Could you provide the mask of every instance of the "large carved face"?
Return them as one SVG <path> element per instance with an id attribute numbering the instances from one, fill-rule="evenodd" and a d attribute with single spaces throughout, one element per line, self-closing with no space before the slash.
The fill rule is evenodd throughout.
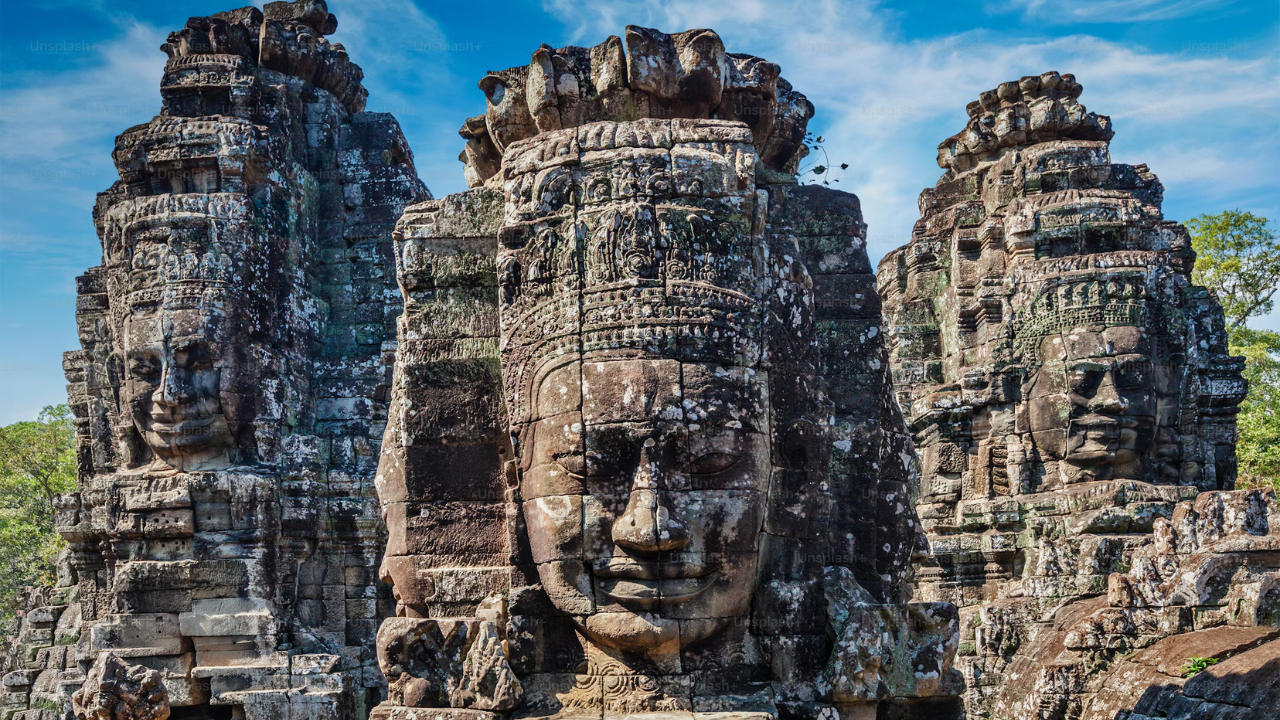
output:
<path id="1" fill-rule="evenodd" d="M 1168 384 L 1168 368 L 1153 364 L 1149 338 L 1139 326 L 1079 327 L 1044 339 L 1039 350 L 1044 363 L 1030 376 L 1026 390 L 1029 423 L 1037 446 L 1045 459 L 1062 461 L 1064 478 L 1067 482 L 1140 477 L 1142 457 L 1151 447 L 1155 432 L 1160 391 Z"/>
<path id="2" fill-rule="evenodd" d="M 126 323 L 124 395 L 136 427 L 157 459 L 178 470 L 211 469 L 229 464 L 229 449 L 234 443 L 221 402 L 222 345 L 218 340 L 224 317 L 192 309 L 131 315 Z"/>
<path id="3" fill-rule="evenodd" d="M 757 544 L 763 518 L 770 467 L 767 384 L 762 372 L 670 360 L 627 359 L 566 364 L 546 374 L 536 386 L 535 419 L 524 432 L 522 494 L 530 544 L 543 586 L 558 609 L 573 616 L 580 629 L 596 643 L 653 655 L 702 641 L 749 612 L 758 565 Z"/>

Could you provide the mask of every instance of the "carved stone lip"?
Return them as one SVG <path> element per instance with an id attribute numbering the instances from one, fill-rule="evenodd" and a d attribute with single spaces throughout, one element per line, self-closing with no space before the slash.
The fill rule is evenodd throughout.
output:
<path id="1" fill-rule="evenodd" d="M 202 430 L 214 422 L 217 416 L 207 415 L 202 417 L 180 420 L 170 423 L 160 422 L 153 419 L 151 423 L 151 431 L 161 435 L 173 435 L 178 436 L 194 434 Z"/>
<path id="2" fill-rule="evenodd" d="M 1137 460 L 1137 453 L 1128 447 L 1119 449 L 1093 450 L 1076 450 L 1071 452 L 1065 460 L 1071 465 L 1083 468 L 1104 465 L 1123 465 Z"/>
<path id="3" fill-rule="evenodd" d="M 601 594 L 622 605 L 647 609 L 652 609 L 661 604 L 679 603 L 691 600 L 700 595 L 711 586 L 718 575 L 718 571 L 712 571 L 700 576 L 657 579 L 620 578 L 598 578 L 597 588 Z"/>
<path id="4" fill-rule="evenodd" d="M 597 561 L 592 568 L 595 576 L 605 578 L 622 578 L 640 580 L 691 579 L 704 577 L 714 570 L 702 562 L 686 561 L 674 561 L 652 562 L 641 561 L 631 558 L 620 558 L 616 557 Z"/>
<path id="5" fill-rule="evenodd" d="M 1067 459 L 1071 464 L 1081 466 L 1108 464 L 1115 460 L 1115 451 L 1106 449 L 1101 450 L 1081 450 L 1073 451 Z"/>
<path id="6" fill-rule="evenodd" d="M 1123 416 L 1111 416 L 1096 414 L 1090 414 L 1071 421 L 1071 427 L 1086 430 L 1097 430 L 1124 429 L 1137 427 L 1140 423 L 1138 418 Z"/>
<path id="7" fill-rule="evenodd" d="M 1067 461 L 1074 465 L 1081 466 L 1117 464 L 1131 459 L 1133 443 L 1137 440 L 1137 429 L 1141 424 L 1141 418 L 1092 414 L 1072 422 Z"/>

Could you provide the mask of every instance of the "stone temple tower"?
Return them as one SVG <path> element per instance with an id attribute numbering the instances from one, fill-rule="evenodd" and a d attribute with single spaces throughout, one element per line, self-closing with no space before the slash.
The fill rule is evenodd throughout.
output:
<path id="1" fill-rule="evenodd" d="M 594 47 L 537 48 L 528 65 L 490 73 L 480 81 L 487 113 L 464 123 L 467 192 L 409 207 L 396 229 L 397 269 L 405 299 L 389 417 L 377 482 L 390 534 L 383 568 L 399 605 L 377 634 L 379 662 L 389 681 L 389 698 L 373 715 L 384 720 L 608 717 L 737 718 L 744 720 L 959 716 L 955 607 L 946 603 L 909 603 L 904 577 L 921 532 L 907 497 L 912 461 L 905 426 L 888 389 L 888 365 L 857 197 L 796 183 L 811 106 L 766 59 L 729 52 L 709 29 L 671 34 L 634 26 Z"/>
<path id="2" fill-rule="evenodd" d="M 1075 717 L 1105 676 L 1099 670 L 1121 653 L 1188 629 L 1188 623 L 1129 615 L 1100 646 L 1070 645 L 1065 659 L 1055 659 L 1054 633 L 1097 610 L 1109 590 L 1160 535 L 1161 523 L 1193 511 L 1188 501 L 1202 491 L 1232 490 L 1235 479 L 1235 412 L 1246 391 L 1240 358 L 1229 357 L 1221 307 L 1189 279 L 1195 257 L 1185 228 L 1161 215 L 1162 186 L 1145 165 L 1113 164 L 1107 146 L 1114 133 L 1109 118 L 1089 112 L 1077 101 L 1083 89 L 1073 76 L 1052 72 L 1001 84 L 969 105 L 967 127 L 939 145 L 940 182 L 920 194 L 921 214 L 910 243 L 883 258 L 878 271 L 895 385 L 922 460 L 916 504 L 931 550 L 917 558 L 916 586 L 923 599 L 960 605 L 962 634 L 958 664 L 965 674 L 969 718 Z M 1254 507 L 1253 517 L 1267 516 L 1266 502 L 1227 497 L 1226 507 Z M 1038 674 L 1019 660 L 1061 669 Z M 1206 597 L 1177 605 L 1213 605 Z"/>
<path id="3" fill-rule="evenodd" d="M 135 717 L 212 718 L 359 718 L 385 692 L 373 653 L 374 634 L 394 603 L 376 575 L 386 540 L 372 484 L 385 417 L 400 295 L 395 290 L 391 232 L 403 206 L 429 198 L 398 125 L 388 114 L 366 113 L 361 71 L 328 36 L 338 25 L 322 0 L 299 0 L 193 18 L 168 38 L 160 115 L 119 135 L 113 157 L 121 179 L 99 196 L 94 216 L 103 251 L 102 263 L 79 278 L 76 319 L 82 347 L 64 358 L 78 438 L 79 490 L 59 500 L 58 529 L 71 545 L 51 605 L 28 620 L 23 639 L 27 672 L 7 689 L 29 701 L 28 717 L 91 716 L 114 703 L 152 702 Z"/>

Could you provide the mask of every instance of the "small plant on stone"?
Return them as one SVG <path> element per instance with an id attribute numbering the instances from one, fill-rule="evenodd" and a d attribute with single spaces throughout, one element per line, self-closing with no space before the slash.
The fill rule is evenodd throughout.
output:
<path id="1" fill-rule="evenodd" d="M 1187 663 L 1183 667 L 1181 671 L 1183 678 L 1189 678 L 1194 676 L 1205 670 L 1210 666 L 1219 663 L 1218 659 L 1210 657 L 1203 657 L 1193 656 L 1186 659 Z"/>

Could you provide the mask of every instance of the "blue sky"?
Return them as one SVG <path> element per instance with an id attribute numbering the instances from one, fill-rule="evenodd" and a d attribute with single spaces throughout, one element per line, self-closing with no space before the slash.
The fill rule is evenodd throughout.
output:
<path id="1" fill-rule="evenodd" d="M 592 45 L 634 23 L 673 32 L 700 26 L 717 29 L 730 51 L 758 54 L 782 65 L 784 75 L 818 107 L 811 128 L 822 134 L 832 163 L 849 163 L 837 186 L 857 193 L 863 201 L 873 262 L 908 239 L 921 189 L 936 183 L 935 147 L 964 126 L 964 105 L 1002 81 L 1051 70 L 1074 73 L 1085 88 L 1082 101 L 1090 110 L 1112 116 L 1117 132 L 1111 151 L 1116 162 L 1147 163 L 1166 185 L 1165 217 L 1180 220 L 1237 206 L 1280 221 L 1280 5 L 1274 0 L 1011 0 L 788 2 L 784 0 L 663 0 L 430 3 L 407 0 L 330 0 L 340 26 L 334 37 L 365 70 L 370 109 L 396 114 L 415 153 L 419 174 L 437 196 L 464 189 L 456 129 L 484 106 L 475 82 L 487 71 L 526 63 L 540 43 Z M 157 47 L 189 17 L 236 7 L 225 0 L 9 0 L 0 3 L 0 425 L 33 417 L 43 405 L 66 401 L 60 353 L 78 347 L 74 323 L 74 277 L 101 259 L 91 220 L 94 195 L 116 179 L 110 156 L 115 134 L 150 119 L 160 108 L 158 85 L 165 57 Z M 1259 323 L 1280 330 L 1280 313 Z"/>

